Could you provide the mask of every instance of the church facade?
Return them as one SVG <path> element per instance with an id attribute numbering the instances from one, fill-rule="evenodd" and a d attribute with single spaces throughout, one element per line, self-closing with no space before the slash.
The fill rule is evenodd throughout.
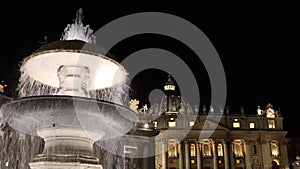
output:
<path id="1" fill-rule="evenodd" d="M 270 169 L 276 165 L 280 168 L 289 168 L 288 155 L 286 141 L 286 137 L 287 131 L 283 131 L 283 117 L 269 103 L 263 110 L 258 106 L 256 115 L 238 114 L 229 114 L 226 110 L 223 112 L 214 112 L 212 108 L 206 112 L 198 113 L 197 110 L 191 110 L 191 106 L 184 105 L 179 103 L 180 96 L 176 94 L 174 82 L 169 78 L 165 86 L 165 100 L 162 112 L 155 112 L 152 118 L 159 133 L 156 137 L 156 152 L 155 162 L 156 169 Z M 184 106 L 184 111 L 181 110 Z"/>

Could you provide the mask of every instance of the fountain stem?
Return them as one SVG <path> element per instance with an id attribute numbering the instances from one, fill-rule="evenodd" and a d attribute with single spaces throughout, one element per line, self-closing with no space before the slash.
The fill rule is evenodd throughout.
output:
<path id="1" fill-rule="evenodd" d="M 60 84 L 59 90 L 57 94 L 60 95 L 67 95 L 76 96 L 89 97 L 89 94 L 86 88 L 90 79 L 89 69 L 87 67 L 83 66 L 68 66 L 64 65 L 59 67 L 57 73 Z"/>
<path id="2" fill-rule="evenodd" d="M 100 139 L 104 134 L 104 133 L 90 131 L 86 131 L 83 129 L 72 126 L 53 126 L 51 127 L 47 127 L 41 128 L 37 130 L 37 134 L 45 140 L 45 145 L 43 153 L 36 156 L 30 164 L 31 169 L 57 169 L 64 168 L 68 165 L 71 169 L 83 169 L 87 168 L 94 169 L 102 169 L 102 167 L 99 163 L 99 159 L 92 155 L 93 141 L 90 137 L 92 135 Z"/>

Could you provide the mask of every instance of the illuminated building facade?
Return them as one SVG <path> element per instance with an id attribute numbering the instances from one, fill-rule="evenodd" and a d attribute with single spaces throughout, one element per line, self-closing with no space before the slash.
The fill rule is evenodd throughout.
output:
<path id="1" fill-rule="evenodd" d="M 156 138 L 156 169 L 251 169 L 268 169 L 272 168 L 272 162 L 276 162 L 280 168 L 289 168 L 286 138 L 287 131 L 283 131 L 283 117 L 269 103 L 263 110 L 258 106 L 256 115 L 240 114 L 230 114 L 228 110 L 219 110 L 219 112 L 211 108 L 207 111 L 203 112 L 193 109 L 189 104 L 182 104 L 178 102 L 180 96 L 176 95 L 174 82 L 169 78 L 164 88 L 166 96 L 163 105 L 157 105 L 152 109 L 154 110 L 153 117 L 156 128 L 160 133 Z M 185 131 L 188 131 L 184 136 Z M 208 118 L 208 112 L 210 117 Z"/>

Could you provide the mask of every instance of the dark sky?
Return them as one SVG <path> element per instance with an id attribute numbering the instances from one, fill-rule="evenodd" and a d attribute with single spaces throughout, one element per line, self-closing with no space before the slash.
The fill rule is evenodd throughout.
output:
<path id="1" fill-rule="evenodd" d="M 258 105 L 263 106 L 270 102 L 277 108 L 281 110 L 286 128 L 291 136 L 300 136 L 297 116 L 300 112 L 298 104 L 300 91 L 299 71 L 300 67 L 299 59 L 300 23 L 300 11 L 292 6 L 279 5 L 275 8 L 270 6 L 262 7 L 258 5 L 248 6 L 242 5 L 238 7 L 230 5 L 226 6 L 185 4 L 165 5 L 150 3 L 137 6 L 129 5 L 109 5 L 90 3 L 68 3 L 47 1 L 40 4 L 34 4 L 27 1 L 20 4 L 20 2 L 12 3 L 2 6 L 1 13 L 1 55 L 0 78 L 6 81 L 9 86 L 7 95 L 15 95 L 13 91 L 17 83 L 19 62 L 40 46 L 38 42 L 46 35 L 50 41 L 59 40 L 63 31 L 67 24 L 72 22 L 78 9 L 82 7 L 84 14 L 84 23 L 90 25 L 93 30 L 97 30 L 106 23 L 123 16 L 139 12 L 162 12 L 176 15 L 185 19 L 199 27 L 211 41 L 220 56 L 225 70 L 227 81 L 227 104 L 232 107 L 232 111 L 238 111 L 242 104 L 247 112 L 254 114 Z M 111 51 L 120 61 L 133 52 L 146 48 L 153 47 L 165 49 L 173 52 L 183 59 L 191 68 L 197 78 L 200 87 L 201 99 L 202 103 L 208 103 L 210 98 L 209 94 L 210 90 L 206 71 L 201 62 L 189 48 L 180 42 L 171 38 L 158 35 L 151 35 L 147 34 L 132 37 L 124 40 L 115 46 Z M 133 95 L 143 100 L 149 91 L 155 88 L 161 88 L 166 79 L 166 75 L 153 71 L 140 73 L 134 80 L 133 89 L 136 89 Z"/>

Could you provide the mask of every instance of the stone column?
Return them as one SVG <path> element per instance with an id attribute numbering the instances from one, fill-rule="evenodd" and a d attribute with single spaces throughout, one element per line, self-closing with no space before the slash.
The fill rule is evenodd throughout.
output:
<path id="1" fill-rule="evenodd" d="M 279 146 L 280 152 L 281 154 L 280 155 L 282 159 L 280 166 L 281 165 L 282 165 L 284 169 L 285 168 L 289 168 L 288 159 L 288 155 L 287 150 L 286 141 L 282 141 Z"/>
<path id="2" fill-rule="evenodd" d="M 260 141 L 261 147 L 260 145 L 261 157 L 261 163 L 263 168 L 265 169 L 269 169 L 271 166 L 272 157 L 270 155 L 270 149 L 269 145 L 268 145 L 266 140 L 262 140 Z"/>
<path id="3" fill-rule="evenodd" d="M 229 153 L 230 165 L 231 163 L 230 168 L 233 169 L 235 165 L 235 163 L 233 155 L 233 144 L 231 140 L 229 143 L 229 147 L 228 145 L 229 149 Z"/>
<path id="4" fill-rule="evenodd" d="M 224 157 L 225 169 L 230 169 L 229 161 L 229 157 L 228 146 L 227 140 L 224 140 L 223 149 L 224 153 Z"/>
<path id="5" fill-rule="evenodd" d="M 160 167 L 157 166 L 160 166 L 161 162 L 161 153 L 160 155 L 161 151 L 160 153 L 161 146 L 161 142 L 158 140 L 156 140 L 155 145 L 155 154 L 158 154 L 154 156 L 155 160 L 155 169 Z"/>
<path id="6" fill-rule="evenodd" d="M 201 159 L 201 147 L 200 143 L 197 142 L 196 145 L 197 160 L 197 169 L 201 169 L 201 162 L 202 164 Z"/>
<path id="7" fill-rule="evenodd" d="M 218 169 L 217 156 L 216 146 L 215 141 L 212 141 L 213 151 L 213 167 L 214 169 Z"/>
<path id="8" fill-rule="evenodd" d="M 249 141 L 246 141 L 245 144 L 245 158 L 246 168 L 251 168 L 251 145 Z"/>
<path id="9" fill-rule="evenodd" d="M 183 148 L 181 142 L 178 143 L 179 155 L 179 169 L 183 169 Z"/>
<path id="10" fill-rule="evenodd" d="M 184 146 L 185 150 L 185 162 L 186 164 L 185 163 L 186 169 L 190 169 L 190 158 L 189 149 L 190 149 L 188 141 L 186 139 L 185 144 L 185 148 Z"/>
<path id="11" fill-rule="evenodd" d="M 167 144 L 165 140 L 163 140 L 162 145 L 162 169 L 167 169 Z"/>

